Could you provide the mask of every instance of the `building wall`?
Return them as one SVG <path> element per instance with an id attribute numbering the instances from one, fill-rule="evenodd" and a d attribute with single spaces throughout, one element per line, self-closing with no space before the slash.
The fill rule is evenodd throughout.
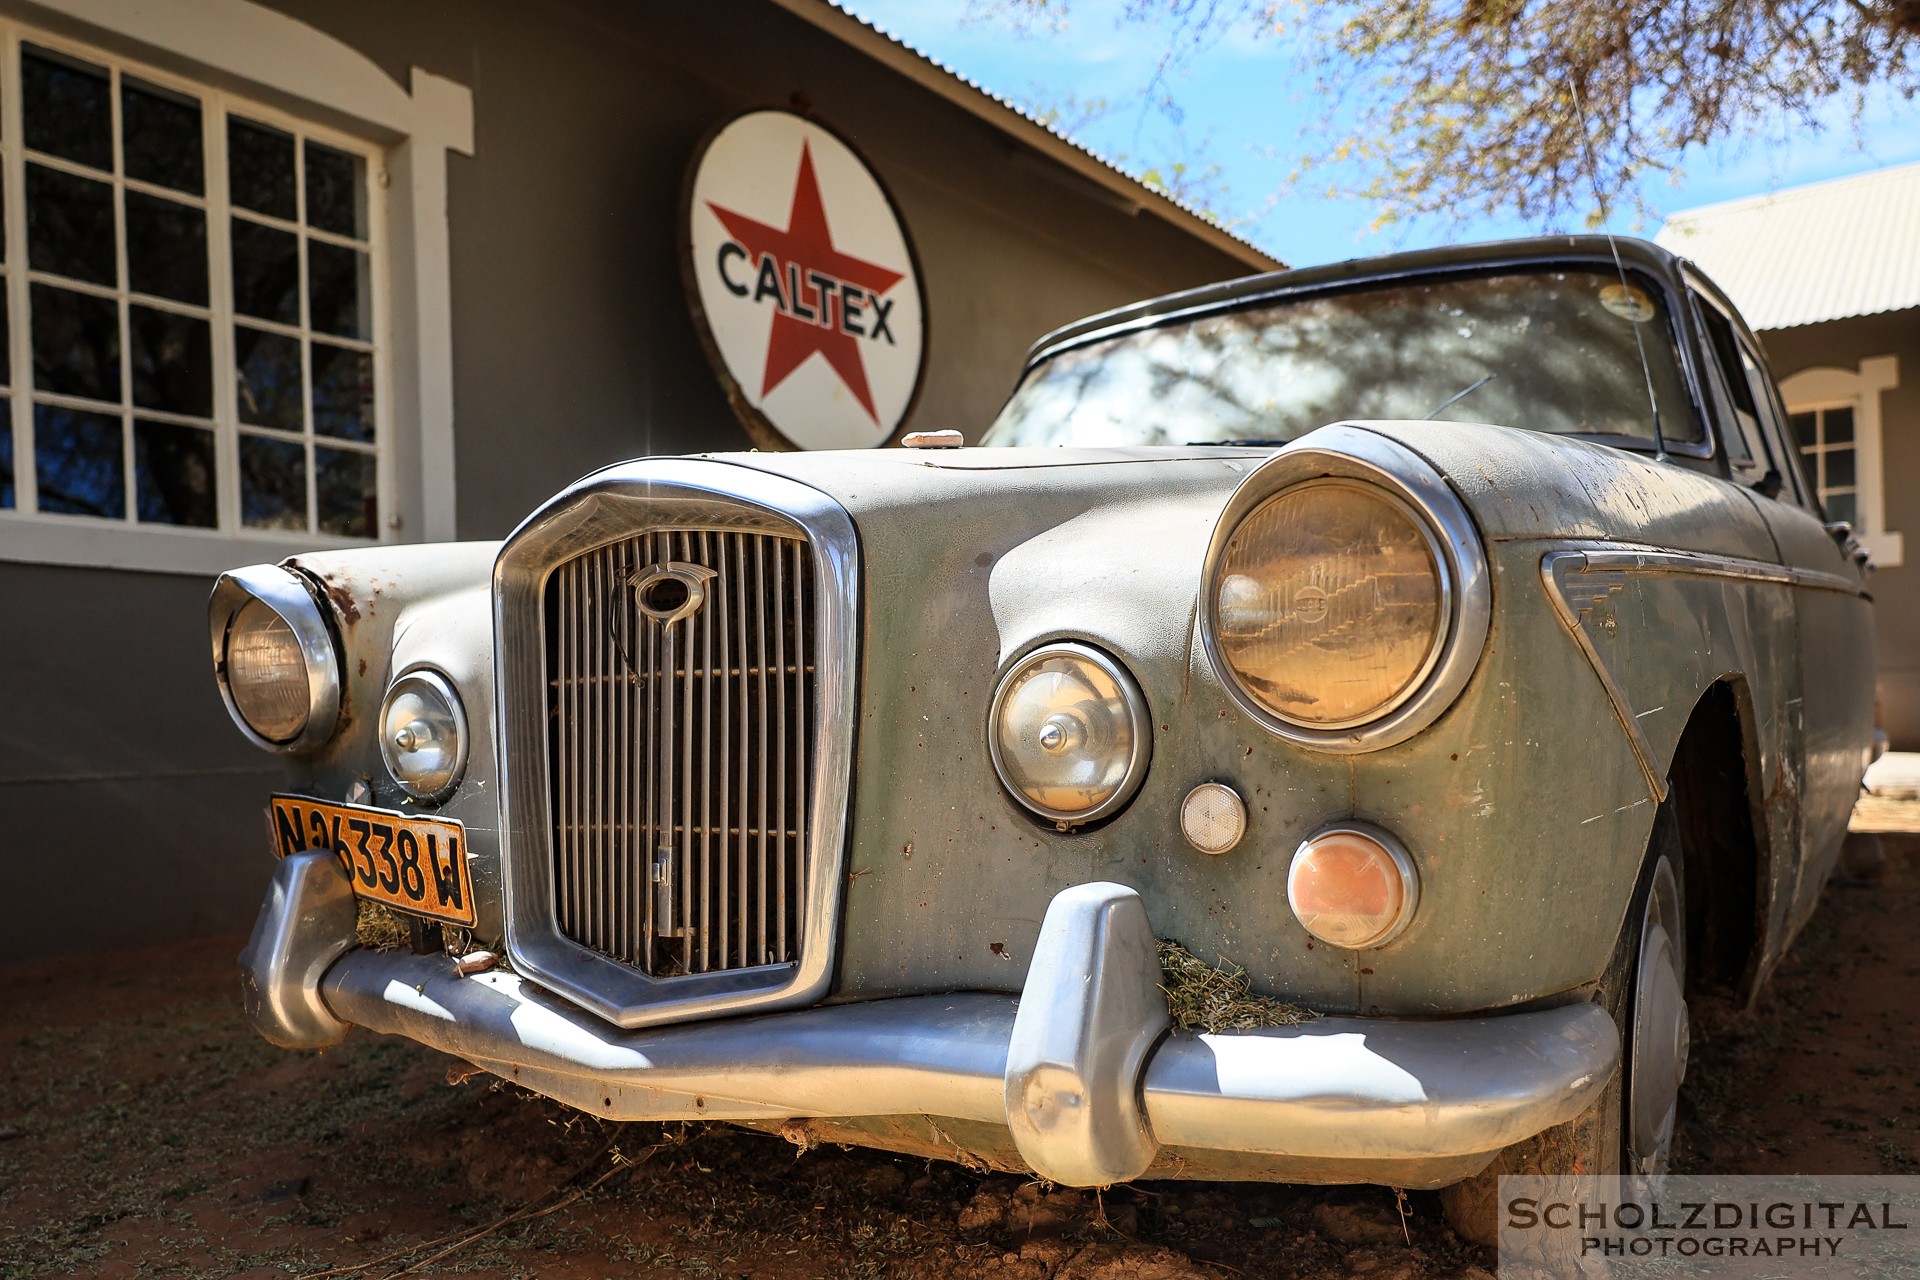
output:
<path id="1" fill-rule="evenodd" d="M 1761 336 L 1777 376 L 1783 380 L 1805 369 L 1829 366 L 1853 371 L 1862 359 L 1891 354 L 1899 359 L 1899 385 L 1881 395 L 1882 451 L 1887 527 L 1906 535 L 1906 560 L 1901 566 L 1878 568 L 1870 584 L 1876 600 L 1876 633 L 1880 720 L 1895 750 L 1920 750 L 1920 309 L 1765 332 Z"/>
<path id="2" fill-rule="evenodd" d="M 477 153 L 448 156 L 460 536 L 497 538 L 558 487 L 586 471 L 634 455 L 748 447 L 694 336 L 677 262 L 682 174 L 705 131 L 738 109 L 804 98 L 866 153 L 896 197 L 921 259 L 928 310 L 929 369 L 914 424 L 979 433 L 1009 390 L 1027 344 L 1051 327 L 1137 298 L 1245 273 L 1245 264 L 1018 146 L 993 127 L 785 12 L 756 0 L 714 0 L 695 6 L 467 0 L 456 6 L 404 0 L 274 0 L 273 6 L 360 49 L 403 85 L 415 65 L 472 88 Z M 205 635 L 206 578 L 0 563 L 0 817 L 10 882 L 0 904 L 0 960 L 150 942 L 247 926 L 270 870 L 261 815 L 279 768 L 231 728 L 212 685 Z"/>

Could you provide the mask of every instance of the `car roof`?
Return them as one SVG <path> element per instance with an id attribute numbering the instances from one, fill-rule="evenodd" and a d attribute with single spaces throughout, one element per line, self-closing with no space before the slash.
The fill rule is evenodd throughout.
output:
<path id="1" fill-rule="evenodd" d="M 1293 295 L 1401 279 L 1408 276 L 1555 263 L 1620 265 L 1651 274 L 1671 288 L 1682 289 L 1681 258 L 1662 247 L 1644 239 L 1604 235 L 1581 235 L 1526 238 L 1439 247 L 1349 260 L 1331 264 L 1254 275 L 1169 294 L 1085 318 L 1046 334 L 1029 349 L 1022 373 L 1063 350 L 1127 332 L 1211 312 L 1228 310 Z"/>

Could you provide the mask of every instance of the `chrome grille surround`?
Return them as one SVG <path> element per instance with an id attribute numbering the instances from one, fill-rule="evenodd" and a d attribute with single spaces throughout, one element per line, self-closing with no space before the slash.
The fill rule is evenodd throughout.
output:
<path id="1" fill-rule="evenodd" d="M 634 1027 L 812 1003 L 827 993 L 836 941 L 851 769 L 859 605 L 858 550 L 852 520 L 837 502 L 808 484 L 711 459 L 649 459 L 609 468 L 574 484 L 523 524 L 503 545 L 494 570 L 494 606 L 502 820 L 501 847 L 508 954 L 518 971 L 619 1026 Z M 805 804 L 797 901 L 787 905 L 797 937 L 787 960 L 667 976 L 629 945 L 620 959 L 566 935 L 585 932 L 581 910 L 595 905 L 577 897 L 566 905 L 557 878 L 552 675 L 548 670 L 550 644 L 547 602 L 550 585 L 564 564 L 668 530 L 708 544 L 803 540 L 811 555 L 811 578 L 799 595 L 810 604 L 802 623 L 813 659 L 810 740 L 804 738 Z M 603 747 L 644 768 L 642 740 L 626 731 L 592 731 Z M 755 753 L 775 746 L 764 738 L 746 745 Z"/>

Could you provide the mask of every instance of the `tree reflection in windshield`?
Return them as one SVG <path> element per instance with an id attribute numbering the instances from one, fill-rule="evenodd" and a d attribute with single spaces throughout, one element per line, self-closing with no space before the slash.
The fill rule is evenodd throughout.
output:
<path id="1" fill-rule="evenodd" d="M 1657 287 L 1604 271 L 1560 270 L 1386 284 L 1204 316 L 1063 351 L 1030 372 L 984 441 L 988 445 L 1176 445 L 1209 441 L 1290 440 L 1321 425 L 1345 419 L 1422 419 L 1491 423 L 1550 433 L 1654 439 L 1649 379 L 1666 442 L 1699 441 L 1703 435 L 1681 378 L 1672 333 Z"/>

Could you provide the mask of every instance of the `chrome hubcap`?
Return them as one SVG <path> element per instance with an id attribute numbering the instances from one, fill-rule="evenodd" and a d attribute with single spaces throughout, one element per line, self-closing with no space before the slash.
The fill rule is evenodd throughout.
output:
<path id="1" fill-rule="evenodd" d="M 1678 887 L 1671 862 L 1660 859 L 1641 923 L 1641 943 L 1634 981 L 1632 1030 L 1627 1095 L 1629 1110 L 1627 1133 L 1630 1165 L 1638 1173 L 1657 1173 L 1666 1168 L 1674 1132 L 1678 1091 L 1685 1076 L 1690 1046 L 1690 1026 L 1684 994 L 1684 931 Z"/>

